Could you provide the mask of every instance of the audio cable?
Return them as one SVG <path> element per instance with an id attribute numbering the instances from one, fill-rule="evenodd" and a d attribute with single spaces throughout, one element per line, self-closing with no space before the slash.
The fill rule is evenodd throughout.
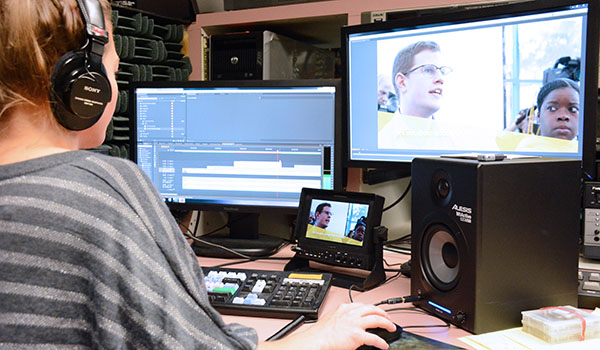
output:
<path id="1" fill-rule="evenodd" d="M 175 218 L 176 221 L 181 228 L 185 229 L 185 231 L 182 230 L 182 234 L 193 241 L 208 246 L 223 250 L 229 253 L 234 257 L 245 259 L 244 261 L 232 261 L 218 265 L 212 267 L 221 267 L 243 263 L 258 260 L 289 260 L 289 257 L 254 257 L 245 255 L 234 250 L 221 245 L 204 240 L 195 236 L 195 233 L 190 230 L 187 226 L 182 223 L 179 219 Z"/>
<path id="2" fill-rule="evenodd" d="M 390 298 L 379 302 L 373 305 L 377 306 L 385 304 L 390 304 L 407 303 L 414 302 L 418 301 L 422 299 L 422 296 L 419 295 L 415 296 L 407 296 L 394 298 Z"/>

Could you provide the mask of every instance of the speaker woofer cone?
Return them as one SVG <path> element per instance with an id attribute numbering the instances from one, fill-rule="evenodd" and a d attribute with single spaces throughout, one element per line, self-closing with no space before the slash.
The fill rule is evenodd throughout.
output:
<path id="1" fill-rule="evenodd" d="M 442 291 L 450 291 L 456 286 L 459 277 L 460 263 L 460 251 L 455 237 L 445 225 L 437 224 L 430 227 L 424 235 L 421 247 L 421 261 L 426 279 L 435 288 Z"/>

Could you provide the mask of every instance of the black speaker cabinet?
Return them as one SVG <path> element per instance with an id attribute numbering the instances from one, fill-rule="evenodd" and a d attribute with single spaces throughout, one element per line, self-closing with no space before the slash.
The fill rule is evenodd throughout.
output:
<path id="1" fill-rule="evenodd" d="M 447 158 L 417 158 L 412 162 L 412 242 L 411 295 L 421 295 L 423 299 L 413 304 L 475 334 L 521 326 L 521 312 L 547 306 L 577 305 L 578 244 L 580 215 L 580 161 L 563 159 L 533 158 L 482 162 L 475 160 Z"/>

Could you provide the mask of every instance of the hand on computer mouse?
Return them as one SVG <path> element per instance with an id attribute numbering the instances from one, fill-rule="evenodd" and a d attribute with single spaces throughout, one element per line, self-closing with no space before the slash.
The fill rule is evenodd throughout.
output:
<path id="1" fill-rule="evenodd" d="M 296 332 L 280 340 L 271 342 L 262 342 L 259 346 L 259 350 L 276 349 L 288 349 L 354 350 L 363 344 L 381 349 L 388 349 L 388 342 L 372 332 L 368 332 L 367 329 L 383 329 L 389 332 L 395 332 L 396 326 L 384 310 L 376 306 L 357 303 L 340 305 L 336 311 L 321 316 L 318 321 L 304 331 Z"/>
<path id="2" fill-rule="evenodd" d="M 367 329 L 367 332 L 374 334 L 385 340 L 389 344 L 401 338 L 403 330 L 401 327 L 396 325 L 396 331 L 391 332 L 386 329 L 382 328 L 373 328 Z M 363 345 L 355 350 L 371 350 L 376 348 L 367 345 Z"/>

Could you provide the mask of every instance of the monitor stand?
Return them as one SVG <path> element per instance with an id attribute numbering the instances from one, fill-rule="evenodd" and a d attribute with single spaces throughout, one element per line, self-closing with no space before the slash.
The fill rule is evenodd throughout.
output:
<path id="1" fill-rule="evenodd" d="M 234 250 L 243 255 L 253 257 L 264 257 L 272 255 L 278 251 L 285 243 L 283 239 L 263 235 L 258 233 L 258 226 L 259 214 L 237 213 L 228 213 L 228 226 L 230 230 L 229 234 L 212 235 L 198 237 L 203 240 Z M 240 256 L 220 248 L 194 241 L 192 248 L 197 256 L 225 258 L 240 258 Z"/>

